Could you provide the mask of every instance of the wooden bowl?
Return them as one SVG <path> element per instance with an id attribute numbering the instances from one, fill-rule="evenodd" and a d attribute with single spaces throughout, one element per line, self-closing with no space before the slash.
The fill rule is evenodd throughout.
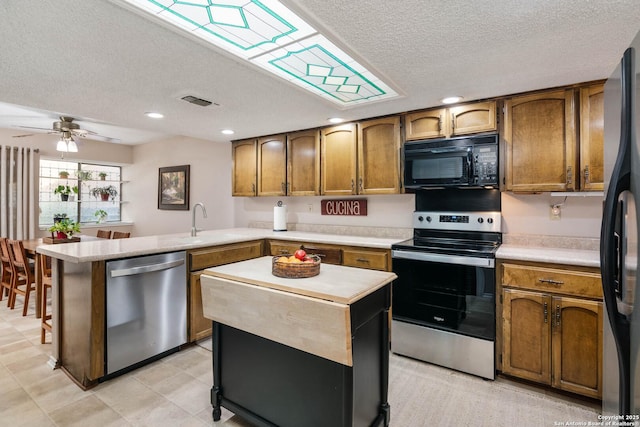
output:
<path id="1" fill-rule="evenodd" d="M 306 278 L 315 276 L 319 274 L 321 261 L 319 256 L 315 255 L 306 255 L 314 262 L 286 262 L 278 261 L 282 258 L 287 259 L 293 255 L 280 255 L 278 256 L 274 256 L 272 260 L 272 274 L 279 277 L 288 278 Z"/>

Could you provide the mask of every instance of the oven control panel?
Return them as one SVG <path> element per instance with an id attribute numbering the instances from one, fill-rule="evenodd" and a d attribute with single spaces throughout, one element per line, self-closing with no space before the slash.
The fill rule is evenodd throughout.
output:
<path id="1" fill-rule="evenodd" d="M 501 216 L 500 212 L 488 211 L 490 212 L 444 212 L 416 211 L 413 215 L 413 229 L 420 229 L 446 230 L 465 231 L 501 232 Z"/>

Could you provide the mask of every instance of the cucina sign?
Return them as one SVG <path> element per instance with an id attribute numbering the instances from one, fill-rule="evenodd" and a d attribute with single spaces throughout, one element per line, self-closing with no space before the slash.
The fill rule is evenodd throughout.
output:
<path id="1" fill-rule="evenodd" d="M 367 216 L 367 199 L 329 199 L 321 201 L 321 215 L 361 216 Z"/>

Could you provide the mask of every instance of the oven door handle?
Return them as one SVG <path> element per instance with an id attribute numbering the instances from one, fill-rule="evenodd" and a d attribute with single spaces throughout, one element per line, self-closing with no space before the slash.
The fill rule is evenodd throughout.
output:
<path id="1" fill-rule="evenodd" d="M 454 255 L 440 254 L 424 252 L 420 252 L 397 250 L 392 250 L 392 258 L 413 260 L 418 261 L 436 262 L 450 264 L 473 266 L 477 267 L 494 268 L 495 264 L 495 259 L 491 258 L 483 258 Z"/>

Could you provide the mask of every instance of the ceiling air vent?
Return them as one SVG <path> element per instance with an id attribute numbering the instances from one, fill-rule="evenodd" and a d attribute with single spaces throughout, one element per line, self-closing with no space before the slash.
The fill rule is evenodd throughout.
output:
<path id="1" fill-rule="evenodd" d="M 181 98 L 181 99 L 193 104 L 198 105 L 204 107 L 208 106 L 212 104 L 212 102 L 196 97 L 192 96 L 185 96 Z"/>

